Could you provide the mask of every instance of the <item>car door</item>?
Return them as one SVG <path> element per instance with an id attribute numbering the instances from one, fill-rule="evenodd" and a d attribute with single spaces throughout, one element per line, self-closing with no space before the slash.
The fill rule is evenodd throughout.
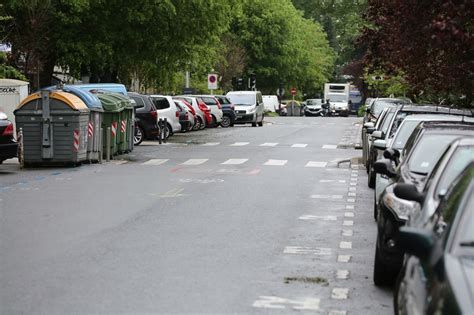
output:
<path id="1" fill-rule="evenodd" d="M 258 116 L 260 116 L 260 120 L 263 120 L 264 110 L 263 98 L 261 94 L 261 93 L 258 92 L 256 96 L 257 106 L 257 115 Z M 257 119 L 257 121 L 259 120 L 257 116 Z"/>

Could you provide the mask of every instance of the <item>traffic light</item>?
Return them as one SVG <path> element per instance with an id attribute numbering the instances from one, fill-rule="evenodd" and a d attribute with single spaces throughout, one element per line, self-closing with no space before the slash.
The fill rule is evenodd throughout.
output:
<path id="1" fill-rule="evenodd" d="M 256 75 L 257 74 L 253 73 L 250 75 L 249 82 L 249 89 L 252 90 L 256 90 Z"/>

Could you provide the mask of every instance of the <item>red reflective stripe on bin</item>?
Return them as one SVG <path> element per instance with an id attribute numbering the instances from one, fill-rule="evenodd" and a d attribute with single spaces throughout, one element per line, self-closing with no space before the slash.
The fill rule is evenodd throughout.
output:
<path id="1" fill-rule="evenodd" d="M 93 136 L 94 132 L 94 125 L 92 121 L 91 120 L 88 124 L 88 136 L 91 137 Z"/>
<path id="2" fill-rule="evenodd" d="M 122 120 L 121 125 L 121 132 L 123 132 L 123 134 L 126 130 L 126 120 Z"/>
<path id="3" fill-rule="evenodd" d="M 79 149 L 80 138 L 80 134 L 79 130 L 74 130 L 74 142 L 73 144 L 74 150 L 76 153 Z"/>
<path id="4" fill-rule="evenodd" d="M 116 135 L 117 127 L 117 122 L 113 122 L 111 126 L 111 132 L 113 137 L 117 136 Z"/>

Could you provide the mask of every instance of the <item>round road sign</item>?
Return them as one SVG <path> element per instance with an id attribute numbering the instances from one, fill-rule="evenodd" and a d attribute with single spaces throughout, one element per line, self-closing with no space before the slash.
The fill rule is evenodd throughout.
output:
<path id="1" fill-rule="evenodd" d="M 291 94 L 294 95 L 298 94 L 297 93 L 297 92 L 296 88 L 292 88 L 291 90 Z"/>

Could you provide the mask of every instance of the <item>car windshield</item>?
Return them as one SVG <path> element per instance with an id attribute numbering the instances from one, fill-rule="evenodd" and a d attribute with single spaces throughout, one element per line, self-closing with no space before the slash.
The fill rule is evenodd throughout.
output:
<path id="1" fill-rule="evenodd" d="M 415 173 L 424 175 L 429 174 L 440 157 L 447 147 L 458 135 L 429 134 L 422 137 L 415 147 L 408 161 L 408 167 L 409 171 Z"/>
<path id="2" fill-rule="evenodd" d="M 410 136 L 420 122 L 421 121 L 405 121 L 400 127 L 396 136 L 393 143 L 393 148 L 400 150 L 404 148 L 407 141 Z"/>
<path id="3" fill-rule="evenodd" d="M 255 105 L 256 101 L 256 97 L 255 94 L 230 94 L 226 96 L 228 97 L 233 104 L 240 105 L 248 106 Z"/>
<path id="4" fill-rule="evenodd" d="M 380 114 L 383 110 L 385 108 L 388 106 L 390 106 L 400 102 L 399 100 L 378 100 L 376 101 L 375 101 L 372 107 L 372 113 L 376 116 L 380 115 Z"/>
<path id="5" fill-rule="evenodd" d="M 217 98 L 221 105 L 226 105 L 231 104 L 230 100 L 228 98 L 220 96 L 221 97 L 217 97 Z"/>
<path id="6" fill-rule="evenodd" d="M 322 103 L 320 99 L 308 99 L 306 102 L 307 105 L 310 106 L 315 106 L 319 105 L 319 107 Z"/>
<path id="7" fill-rule="evenodd" d="M 340 95 L 330 94 L 332 95 L 328 95 L 329 100 L 332 102 L 347 102 L 347 96 L 345 95 Z"/>
<path id="8" fill-rule="evenodd" d="M 394 113 L 391 109 L 385 116 L 386 116 L 383 122 L 381 129 L 384 134 L 387 134 L 387 132 L 390 126 L 392 119 L 394 115 Z"/>
<path id="9" fill-rule="evenodd" d="M 473 247 L 474 245 L 474 229 L 472 228 L 474 225 L 474 211 L 472 211 L 474 207 L 474 196 L 471 194 L 467 203 L 466 208 L 466 209 L 470 209 L 471 211 L 468 210 L 467 216 L 463 218 L 459 232 L 460 233 L 459 242 L 462 246 L 466 246 Z"/>
<path id="10" fill-rule="evenodd" d="M 446 192 L 449 187 L 456 177 L 458 177 L 468 164 L 474 160 L 474 147 L 470 146 L 463 146 L 457 148 L 450 160 L 445 167 L 442 175 L 438 183 L 436 191 L 436 196 L 443 192 Z"/>

